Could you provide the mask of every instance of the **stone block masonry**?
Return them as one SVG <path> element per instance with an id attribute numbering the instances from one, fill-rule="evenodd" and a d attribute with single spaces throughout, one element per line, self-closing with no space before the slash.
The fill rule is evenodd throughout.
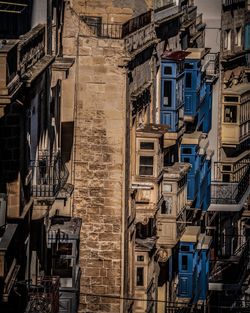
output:
<path id="1" fill-rule="evenodd" d="M 126 119 L 125 70 L 118 67 L 122 54 L 122 44 L 118 43 L 112 47 L 113 41 L 94 38 L 79 37 L 79 56 L 76 62 L 77 88 L 75 119 L 75 149 L 74 170 L 75 176 L 74 183 L 75 187 L 74 196 L 74 214 L 84 219 L 81 231 L 80 256 L 80 264 L 82 271 L 80 304 L 79 313 L 102 312 L 109 312 L 116 313 L 120 312 L 120 300 L 112 298 L 99 297 L 100 294 L 107 295 L 121 296 L 122 286 L 123 213 L 124 193 L 124 169 L 125 125 Z"/>

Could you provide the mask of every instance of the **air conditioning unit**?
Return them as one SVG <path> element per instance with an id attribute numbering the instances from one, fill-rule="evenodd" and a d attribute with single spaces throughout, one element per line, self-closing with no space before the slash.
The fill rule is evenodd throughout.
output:
<path id="1" fill-rule="evenodd" d="M 0 193 L 0 228 L 6 224 L 6 216 L 7 202 L 7 198 L 6 194 L 2 193 Z"/>

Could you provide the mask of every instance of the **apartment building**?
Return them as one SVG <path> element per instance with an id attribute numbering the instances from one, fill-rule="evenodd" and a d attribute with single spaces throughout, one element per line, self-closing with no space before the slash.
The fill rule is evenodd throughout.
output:
<path id="1" fill-rule="evenodd" d="M 62 158 L 61 145 L 61 117 L 63 110 L 61 103 L 61 85 L 74 61 L 62 57 L 60 32 L 62 28 L 63 1 L 52 2 L 48 1 L 20 1 L 13 2 L 0 2 L 0 31 L 0 143 L 1 147 L 0 156 L 1 229 L 0 246 L 1 273 L 0 278 L 0 310 L 4 312 L 33 312 L 42 307 L 50 312 L 59 312 L 59 289 L 62 295 L 60 299 L 60 312 L 76 312 L 78 301 L 76 296 L 79 289 L 80 272 L 78 267 L 79 233 L 82 219 L 71 219 L 67 204 L 67 200 L 72 192 L 73 185 L 67 182 L 69 173 Z M 66 220 L 60 219 L 60 215 L 67 215 Z"/>
<path id="2" fill-rule="evenodd" d="M 248 74 L 249 68 L 249 37 L 248 33 L 249 1 L 220 1 L 220 12 L 216 25 L 220 24 L 221 29 L 220 44 L 220 77 L 218 81 L 219 87 L 217 110 L 218 120 L 218 153 L 213 167 L 212 178 L 211 202 L 208 215 L 208 230 L 211 226 L 209 233 L 214 236 L 215 249 L 213 258 L 215 266 L 210 276 L 209 288 L 212 295 L 211 300 L 213 304 L 227 305 L 231 306 L 236 303 L 243 307 L 247 306 L 244 302 L 246 286 L 246 280 L 248 276 L 248 254 L 249 248 L 247 226 L 249 222 L 248 209 L 249 185 L 249 125 L 249 78 Z M 204 1 L 199 5 L 197 1 L 198 9 L 206 12 L 206 5 Z M 209 18 L 205 13 L 204 19 Z"/>
<path id="3" fill-rule="evenodd" d="M 211 93 L 211 88 L 202 65 L 210 63 L 203 60 L 209 51 L 204 48 L 204 32 L 205 26 L 192 1 L 127 1 L 125 5 L 122 1 L 72 1 L 66 6 L 63 39 L 64 56 L 75 58 L 75 65 L 65 85 L 75 79 L 74 96 L 63 95 L 65 103 L 71 103 L 74 113 L 74 143 L 73 170 L 74 180 L 73 207 L 74 215 L 82 218 L 84 222 L 81 231 L 81 262 L 82 274 L 79 312 L 165 312 L 169 302 L 176 303 L 183 294 L 187 299 L 183 305 L 198 304 L 178 289 L 178 243 L 185 229 L 187 214 L 191 223 L 195 223 L 207 209 L 209 201 L 206 197 L 210 189 L 210 160 L 212 156 L 206 136 L 211 126 L 203 116 L 211 114 Z M 198 52 L 199 74 L 204 82 L 197 104 L 191 134 L 197 127 L 198 135 L 189 134 L 183 140 L 187 122 L 184 115 L 185 97 L 185 57 Z M 190 164 L 181 162 L 181 147 L 194 142 L 196 172 L 202 171 L 201 184 L 205 190 L 200 200 L 186 198 L 193 183 L 188 184 Z M 200 113 L 198 108 L 203 99 L 206 103 Z M 179 51 L 189 47 L 195 50 L 187 52 Z M 170 64 L 164 73 L 164 62 Z M 197 181 L 197 189 L 201 183 Z"/>

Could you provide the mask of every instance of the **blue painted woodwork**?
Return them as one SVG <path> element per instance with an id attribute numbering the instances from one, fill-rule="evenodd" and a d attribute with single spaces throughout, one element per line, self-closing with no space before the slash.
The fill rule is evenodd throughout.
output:
<path id="1" fill-rule="evenodd" d="M 208 289 L 209 270 L 210 244 L 202 245 L 206 239 L 205 233 L 196 238 L 198 239 L 195 242 L 185 241 L 181 238 L 179 247 L 178 256 L 178 276 L 179 280 L 178 287 L 178 297 L 182 298 L 186 298 L 190 299 L 190 303 L 196 304 L 200 300 L 206 300 Z"/>
<path id="2" fill-rule="evenodd" d="M 195 144 L 181 144 L 181 162 L 190 163 L 192 166 L 187 176 L 187 196 L 188 200 L 194 201 L 194 206 L 206 212 L 210 204 L 211 194 L 211 162 L 208 160 L 206 160 L 206 155 L 200 155 L 198 149 L 199 151 L 199 146 Z"/>
<path id="3" fill-rule="evenodd" d="M 170 127 L 169 132 L 178 132 L 183 125 L 180 119 L 181 115 L 183 115 L 184 101 L 184 58 L 180 60 L 173 59 L 169 58 L 161 60 L 161 92 L 160 115 L 160 123 L 169 125 Z"/>
<path id="4" fill-rule="evenodd" d="M 246 26 L 245 24 L 245 50 L 249 50 L 250 48 L 250 24 L 249 22 Z"/>
<path id="5" fill-rule="evenodd" d="M 203 87 L 201 88 L 202 77 L 201 72 L 201 61 L 199 60 L 187 59 L 185 61 L 185 94 L 184 111 L 184 115 L 195 117 L 196 117 L 197 114 L 200 106 L 200 103 L 201 97 L 204 97 L 204 89 Z"/>

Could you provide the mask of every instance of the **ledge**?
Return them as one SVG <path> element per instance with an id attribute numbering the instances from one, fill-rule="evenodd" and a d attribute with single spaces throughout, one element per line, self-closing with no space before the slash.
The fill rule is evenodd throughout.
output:
<path id="1" fill-rule="evenodd" d="M 38 76 L 40 75 L 54 62 L 55 58 L 56 57 L 48 55 L 46 56 L 45 56 L 40 60 L 29 70 L 24 75 L 23 79 L 22 79 L 26 87 L 30 87 L 31 85 Z"/>

